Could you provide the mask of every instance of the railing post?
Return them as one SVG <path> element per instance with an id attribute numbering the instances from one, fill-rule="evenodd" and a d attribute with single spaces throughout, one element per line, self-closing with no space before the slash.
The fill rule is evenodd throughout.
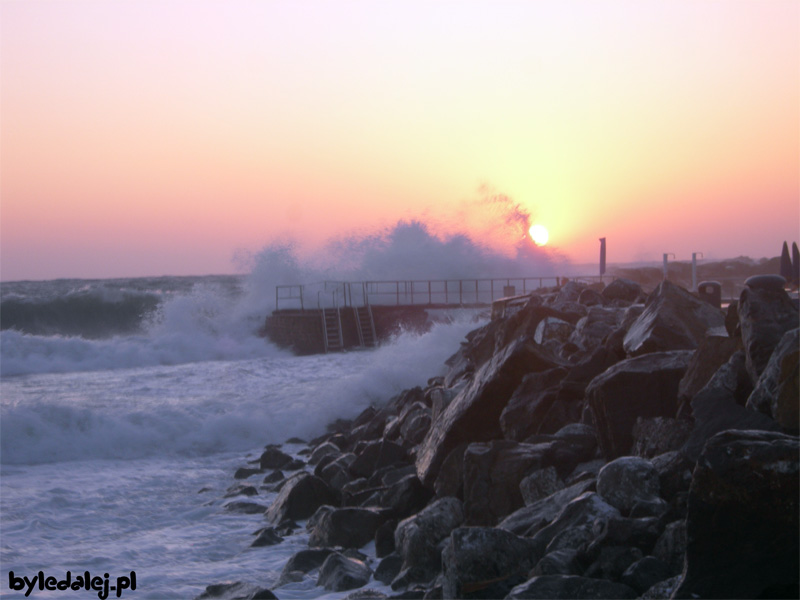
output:
<path id="1" fill-rule="evenodd" d="M 301 312 L 304 311 L 304 302 L 303 291 L 303 287 L 301 284 L 300 289 L 300 298 L 301 308 Z"/>
<path id="2" fill-rule="evenodd" d="M 431 282 L 432 281 L 428 280 L 428 292 L 429 300 L 428 305 L 432 304 L 431 287 Z"/>
<path id="3" fill-rule="evenodd" d="M 490 282 L 490 296 L 491 296 L 490 300 L 493 301 L 494 299 L 494 279 L 491 279 Z"/>

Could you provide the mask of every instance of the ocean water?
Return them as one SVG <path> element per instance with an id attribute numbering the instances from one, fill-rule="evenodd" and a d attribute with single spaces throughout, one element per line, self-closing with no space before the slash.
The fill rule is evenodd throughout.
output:
<path id="1" fill-rule="evenodd" d="M 279 545 L 251 549 L 252 533 L 266 524 L 262 514 L 246 515 L 225 510 L 225 503 L 244 499 L 268 506 L 274 496 L 261 489 L 259 496 L 224 498 L 237 468 L 258 457 L 265 444 L 320 435 L 333 419 L 354 417 L 370 404 L 380 405 L 399 392 L 443 372 L 444 360 L 456 351 L 467 332 L 478 326 L 474 314 L 452 313 L 450 322 L 436 325 L 426 334 L 402 333 L 376 350 L 301 357 L 280 350 L 256 334 L 273 301 L 267 281 L 233 276 L 2 283 L 0 311 L 0 577 L 0 596 L 23 599 L 27 590 L 11 590 L 10 571 L 17 577 L 81 575 L 86 571 L 111 583 L 136 572 L 136 590 L 121 590 L 121 598 L 194 598 L 210 583 L 241 581 L 272 588 L 285 560 L 306 546 L 307 536 L 302 529 Z M 280 598 L 344 597 L 317 587 L 314 574 L 306 579 L 274 590 Z M 28 598 L 93 598 L 103 594 L 95 590 L 40 591 L 37 587 Z M 284 448 L 295 453 L 303 447 L 290 445 Z M 248 479 L 258 485 L 264 475 Z"/>

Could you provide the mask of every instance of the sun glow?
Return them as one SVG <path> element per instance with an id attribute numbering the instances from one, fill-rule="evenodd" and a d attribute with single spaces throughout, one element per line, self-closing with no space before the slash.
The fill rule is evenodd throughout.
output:
<path id="1" fill-rule="evenodd" d="M 549 237 L 548 230 L 544 226 L 539 224 L 532 225 L 529 230 L 529 233 L 532 239 L 537 246 L 543 246 L 547 244 Z"/>

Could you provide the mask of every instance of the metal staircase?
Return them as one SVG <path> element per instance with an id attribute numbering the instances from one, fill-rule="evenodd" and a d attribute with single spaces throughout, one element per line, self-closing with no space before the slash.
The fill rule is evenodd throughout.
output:
<path id="1" fill-rule="evenodd" d="M 340 313 L 338 308 L 322 308 L 322 319 L 323 337 L 325 352 L 337 351 L 341 351 L 344 347 L 341 322 Z"/>
<path id="2" fill-rule="evenodd" d="M 363 347 L 375 347 L 377 344 L 377 338 L 372 311 L 370 305 L 363 305 L 365 306 L 353 307 L 355 319 L 360 345 Z"/>

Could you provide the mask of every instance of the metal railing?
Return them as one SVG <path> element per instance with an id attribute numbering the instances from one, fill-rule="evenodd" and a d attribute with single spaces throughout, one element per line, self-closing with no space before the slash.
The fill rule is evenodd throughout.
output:
<path id="1" fill-rule="evenodd" d="M 349 282 L 327 281 L 301 285 L 276 285 L 276 310 L 303 310 L 324 308 L 322 300 L 332 294 L 334 305 L 348 307 L 372 305 L 460 306 L 488 305 L 500 298 L 516 295 L 523 295 L 541 288 L 559 285 L 560 279 L 556 276 L 542 277 L 513 277 L 507 278 L 406 280 Z M 309 305 L 308 299 L 316 297 L 316 306 Z M 600 276 L 580 278 L 600 280 Z"/>

